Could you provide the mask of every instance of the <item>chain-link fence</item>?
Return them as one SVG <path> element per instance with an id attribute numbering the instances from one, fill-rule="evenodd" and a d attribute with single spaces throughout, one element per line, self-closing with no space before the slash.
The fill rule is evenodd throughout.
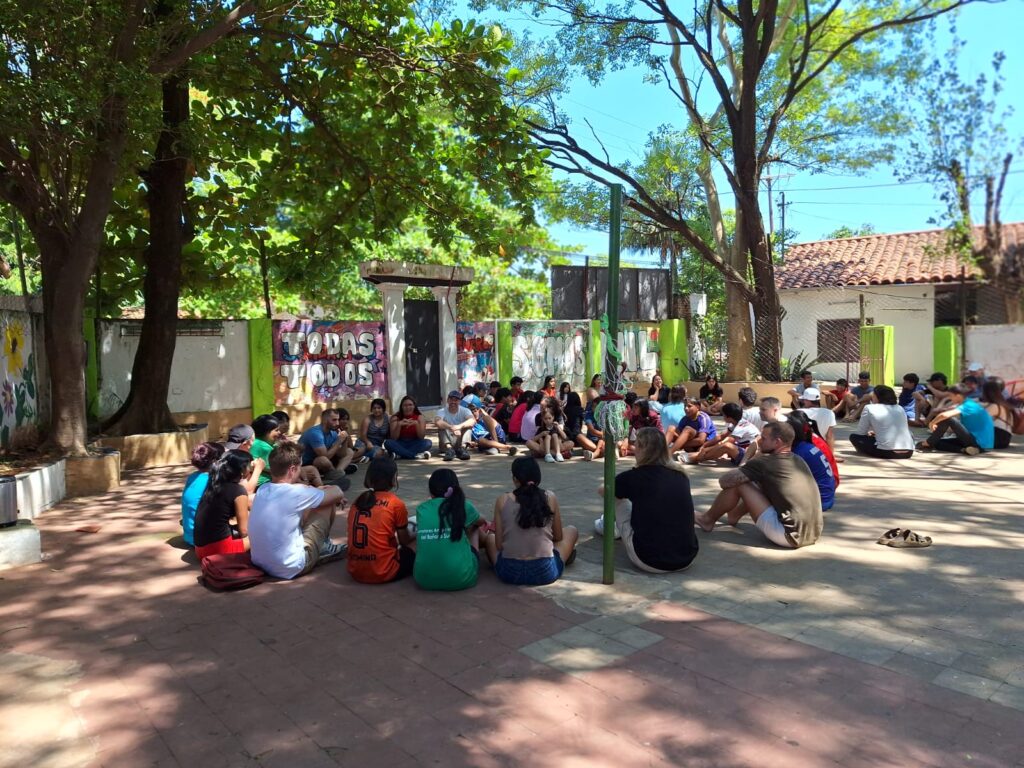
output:
<path id="1" fill-rule="evenodd" d="M 1008 380 L 1024 378 L 1024 332 L 1020 287 L 967 279 L 957 282 L 834 287 L 780 291 L 781 310 L 776 341 L 769 321 L 751 318 L 752 339 L 720 312 L 692 318 L 693 333 L 690 368 L 695 379 L 712 372 L 724 380 L 741 378 L 794 381 L 804 369 L 810 369 L 818 380 L 833 381 L 841 377 L 854 382 L 860 370 L 880 370 L 883 353 L 893 367 L 897 385 L 903 373 L 916 373 L 923 379 L 938 369 L 958 379 L 971 365 Z M 891 327 L 891 348 L 862 348 L 862 327 L 879 326 Z M 938 328 L 951 329 L 956 339 L 950 354 L 940 357 L 936 343 Z M 746 367 L 747 376 L 738 375 Z"/>

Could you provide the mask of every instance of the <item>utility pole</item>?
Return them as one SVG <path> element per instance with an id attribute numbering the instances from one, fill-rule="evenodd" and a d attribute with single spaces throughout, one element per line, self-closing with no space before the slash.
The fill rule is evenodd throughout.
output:
<path id="1" fill-rule="evenodd" d="M 781 238 L 780 259 L 784 259 L 785 247 L 785 239 L 786 235 L 785 216 L 786 208 L 787 204 L 785 198 L 785 194 L 784 190 L 781 194 L 781 202 L 780 206 L 781 212 Z"/>
<path id="2" fill-rule="evenodd" d="M 613 359 L 611 352 L 618 339 L 619 277 L 620 245 L 622 212 L 622 186 L 614 183 L 610 187 L 608 284 L 607 303 L 608 331 L 607 344 L 608 350 L 605 363 L 607 380 L 612 380 L 612 366 L 617 366 L 617 361 Z M 606 451 L 604 459 L 604 501 L 603 574 L 603 584 L 614 584 L 615 499 L 616 451 L 614 445 Z"/>

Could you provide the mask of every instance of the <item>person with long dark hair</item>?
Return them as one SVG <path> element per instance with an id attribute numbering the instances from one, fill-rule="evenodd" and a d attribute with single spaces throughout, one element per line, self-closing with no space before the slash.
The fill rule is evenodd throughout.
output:
<path id="1" fill-rule="evenodd" d="M 453 591 L 469 588 L 476 584 L 478 573 L 478 553 L 481 526 L 486 524 L 472 503 L 468 501 L 455 473 L 451 469 L 443 468 L 433 472 L 428 481 L 428 490 L 432 498 L 416 507 L 417 543 L 413 575 L 415 581 L 422 588 L 430 590 Z"/>
<path id="2" fill-rule="evenodd" d="M 994 430 L 994 449 L 1004 449 L 1008 448 L 1012 439 L 1012 432 L 1015 416 L 1013 407 L 1007 400 L 1004 394 L 1006 385 L 1003 379 L 996 377 L 988 377 L 982 385 L 981 403 L 992 418 Z"/>
<path id="3" fill-rule="evenodd" d="M 391 457 L 378 457 L 368 464 L 364 485 L 367 489 L 356 499 L 349 514 L 349 553 L 347 567 L 350 574 L 356 581 L 367 583 L 383 583 L 395 581 L 410 575 L 414 569 L 416 540 L 408 529 L 408 514 L 406 504 L 393 492 L 398 486 L 398 470 L 396 462 Z"/>
<path id="4" fill-rule="evenodd" d="M 250 500 L 242 481 L 249 476 L 252 469 L 253 458 L 248 452 L 240 450 L 229 450 L 213 464 L 208 485 L 199 503 L 196 514 L 194 535 L 196 556 L 201 559 L 210 555 L 239 553 L 249 551 L 248 526 Z M 234 517 L 237 521 L 237 537 L 233 532 L 230 521 Z"/>
<path id="5" fill-rule="evenodd" d="M 713 374 L 708 374 L 705 379 L 705 384 L 699 389 L 699 397 L 701 410 L 709 414 L 714 415 L 720 414 L 723 403 L 724 392 L 717 379 Z"/>
<path id="6" fill-rule="evenodd" d="M 670 388 L 665 385 L 663 378 L 660 373 L 655 373 L 651 380 L 651 384 L 648 390 L 648 400 L 661 406 L 668 404 L 670 400 Z"/>
<path id="7" fill-rule="evenodd" d="M 556 382 L 556 377 L 553 375 L 545 375 L 540 389 L 547 397 L 557 397 Z"/>
<path id="8" fill-rule="evenodd" d="M 548 397 L 543 390 L 537 390 L 533 395 L 529 402 L 529 406 L 523 415 L 519 430 L 519 434 L 525 443 L 533 439 L 537 433 L 539 425 L 538 417 Z"/>
<path id="9" fill-rule="evenodd" d="M 224 448 L 222 444 L 213 442 L 206 442 L 197 446 L 193 451 L 191 457 L 191 464 L 197 470 L 189 474 L 186 478 L 181 500 L 182 513 L 181 520 L 184 540 L 190 547 L 194 546 L 194 534 L 195 518 L 198 505 L 206 490 L 209 479 L 209 471 L 212 466 L 224 453 Z"/>
<path id="10" fill-rule="evenodd" d="M 360 460 L 361 464 L 368 462 L 384 451 L 384 443 L 390 436 L 389 418 L 386 412 L 386 402 L 381 398 L 376 398 L 371 401 L 369 414 L 362 420 L 359 430 L 357 448 L 362 448 L 365 452 Z"/>
<path id="11" fill-rule="evenodd" d="M 558 500 L 554 493 L 541 488 L 541 469 L 533 457 L 519 457 L 513 461 L 511 469 L 514 491 L 499 496 L 494 507 L 494 533 L 488 534 L 484 541 L 489 559 L 499 579 L 507 583 L 523 585 L 540 585 L 552 583 L 562 575 L 565 566 L 574 560 L 578 531 L 574 526 L 563 526 Z"/>
<path id="12" fill-rule="evenodd" d="M 389 432 L 391 437 L 384 442 L 384 449 L 394 457 L 406 459 L 429 459 L 432 446 L 431 440 L 425 437 L 425 421 L 414 399 L 407 395 L 400 400 L 398 411 L 390 417 Z"/>
<path id="13" fill-rule="evenodd" d="M 566 381 L 560 384 L 557 398 L 561 407 L 564 409 L 566 405 L 568 396 L 572 391 L 572 387 L 570 382 Z"/>
<path id="14" fill-rule="evenodd" d="M 811 437 L 812 431 L 809 421 L 799 416 L 800 412 L 796 411 L 789 414 L 786 419 L 795 432 L 791 448 L 792 453 L 800 457 L 807 465 L 816 482 L 820 495 L 822 511 L 827 511 L 833 507 L 837 484 L 836 479 L 828 459 L 822 451 L 814 445 Z"/>
<path id="15" fill-rule="evenodd" d="M 508 434 L 510 442 L 517 442 L 522 443 L 526 441 L 521 434 L 522 426 L 524 422 L 526 413 L 533 406 L 534 391 L 523 391 L 512 411 L 509 421 L 509 425 Z"/>
<path id="16" fill-rule="evenodd" d="M 604 455 L 605 442 L 599 437 L 596 442 L 584 432 L 585 418 L 585 412 L 579 394 L 571 391 L 568 396 L 565 411 L 565 423 L 564 428 L 567 438 L 583 449 L 583 458 L 587 461 L 600 458 Z"/>

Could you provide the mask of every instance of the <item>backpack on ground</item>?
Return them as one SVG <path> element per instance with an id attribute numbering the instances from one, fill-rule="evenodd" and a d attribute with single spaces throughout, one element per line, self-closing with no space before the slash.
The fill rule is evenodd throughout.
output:
<path id="1" fill-rule="evenodd" d="M 201 562 L 202 574 L 199 578 L 200 583 L 213 591 L 242 590 L 264 582 L 265 573 L 253 564 L 249 552 L 241 553 L 217 554 L 204 557 Z"/>

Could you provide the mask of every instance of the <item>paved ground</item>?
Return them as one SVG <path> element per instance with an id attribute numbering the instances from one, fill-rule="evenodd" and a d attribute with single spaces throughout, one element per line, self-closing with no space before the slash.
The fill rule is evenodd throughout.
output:
<path id="1" fill-rule="evenodd" d="M 662 578 L 635 573 L 619 550 L 616 585 L 600 585 L 600 540 L 589 536 L 601 466 L 577 461 L 545 468 L 545 485 L 558 492 L 567 518 L 585 530 L 579 560 L 559 583 L 542 589 L 506 588 L 485 570 L 476 589 L 457 594 L 420 593 L 411 582 L 374 588 L 352 584 L 340 563 L 293 583 L 269 583 L 240 594 L 213 594 L 198 586 L 192 556 L 175 546 L 177 497 L 186 468 L 130 473 L 117 494 L 64 503 L 40 519 L 46 562 L 1 574 L 0 608 L 0 766 L 347 766 L 736 766 L 1024 766 L 1024 570 L 1019 563 L 1024 546 L 1024 451 L 1016 451 L 997 457 L 919 456 L 909 463 L 884 463 L 847 455 L 839 497 L 820 544 L 794 553 L 773 549 L 748 525 L 701 535 L 702 552 L 690 572 Z M 507 457 L 477 457 L 457 466 L 473 499 L 486 508 L 509 482 Z M 935 538 L 930 549 L 900 551 L 873 544 L 879 534 L 899 524 Z M 421 501 L 433 462 L 402 464 L 400 494 L 410 503 Z M 699 508 L 709 504 L 721 468 L 689 468 Z"/>

